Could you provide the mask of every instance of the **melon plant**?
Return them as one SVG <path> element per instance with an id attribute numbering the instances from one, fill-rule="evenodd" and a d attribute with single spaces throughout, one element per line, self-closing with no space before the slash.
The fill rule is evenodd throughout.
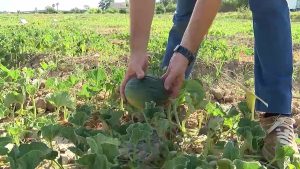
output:
<path id="1" fill-rule="evenodd" d="M 164 83 L 162 79 L 149 76 L 146 76 L 142 79 L 133 78 L 128 81 L 125 87 L 125 97 L 129 104 L 136 108 L 141 110 L 145 107 L 145 103 L 153 101 L 154 102 L 158 105 L 162 105 L 166 103 L 168 100 L 169 96 L 167 91 L 164 87 Z"/>

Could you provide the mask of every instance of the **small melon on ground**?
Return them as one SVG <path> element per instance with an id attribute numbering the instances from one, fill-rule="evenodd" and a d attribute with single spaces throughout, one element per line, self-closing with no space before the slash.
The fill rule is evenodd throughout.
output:
<path id="1" fill-rule="evenodd" d="M 167 103 L 169 96 L 167 91 L 164 87 L 164 83 L 162 79 L 149 76 L 146 76 L 142 79 L 133 78 L 128 81 L 125 87 L 125 96 L 127 101 L 134 107 L 138 109 L 144 109 L 145 105 L 146 102 L 150 102 L 152 101 L 156 103 L 158 105 L 162 105 L 166 103 Z"/>

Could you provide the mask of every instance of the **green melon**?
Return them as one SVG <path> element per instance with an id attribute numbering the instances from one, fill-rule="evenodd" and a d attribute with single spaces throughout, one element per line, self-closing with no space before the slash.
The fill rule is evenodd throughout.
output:
<path id="1" fill-rule="evenodd" d="M 145 105 L 146 102 L 150 102 L 153 101 L 158 105 L 162 105 L 167 102 L 169 97 L 167 92 L 164 87 L 164 83 L 162 79 L 157 78 L 149 76 L 146 76 L 142 79 L 133 78 L 128 81 L 125 87 L 125 95 L 128 102 L 134 107 L 138 109 L 143 109 Z"/>

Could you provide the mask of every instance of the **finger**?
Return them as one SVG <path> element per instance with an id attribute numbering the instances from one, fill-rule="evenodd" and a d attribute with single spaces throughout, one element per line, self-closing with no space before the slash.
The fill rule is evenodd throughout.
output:
<path id="1" fill-rule="evenodd" d="M 120 87 L 120 94 L 122 99 L 125 100 L 126 100 L 125 95 L 125 87 L 126 85 L 123 81 Z"/>
<path id="2" fill-rule="evenodd" d="M 143 71 L 142 67 L 138 67 L 140 68 L 137 68 L 136 73 L 137 78 L 139 79 L 143 79 L 145 75 L 144 70 Z"/>
<path id="3" fill-rule="evenodd" d="M 170 69 L 167 69 L 166 73 L 161 77 L 161 78 L 164 82 L 167 77 L 170 71 Z"/>
<path id="4" fill-rule="evenodd" d="M 176 98 L 179 94 L 182 84 L 183 83 L 182 80 L 178 80 L 180 79 L 176 80 L 176 82 L 175 82 L 173 87 L 172 88 L 172 92 L 171 96 L 172 98 Z"/>
<path id="5" fill-rule="evenodd" d="M 125 88 L 128 81 L 130 80 L 131 76 L 126 75 L 122 83 L 121 82 L 120 93 L 123 100 L 126 100 L 125 93 Z"/>
<path id="6" fill-rule="evenodd" d="M 164 86 L 166 90 L 173 90 L 171 89 L 174 82 L 176 78 L 176 76 L 174 74 L 170 73 L 168 73 L 167 77 L 166 77 L 164 82 Z"/>

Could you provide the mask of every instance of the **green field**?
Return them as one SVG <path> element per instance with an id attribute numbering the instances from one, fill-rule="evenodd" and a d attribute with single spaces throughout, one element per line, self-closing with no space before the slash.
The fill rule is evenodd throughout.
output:
<path id="1" fill-rule="evenodd" d="M 253 35 L 251 15 L 249 11 L 229 13 L 220 13 L 201 46 L 191 80 L 187 79 L 179 97 L 173 100 L 168 107 L 161 107 L 149 102 L 145 110 L 139 111 L 121 101 L 119 93 L 119 86 L 123 79 L 129 54 L 129 14 L 10 14 L 0 15 L 0 168 L 22 169 L 45 168 L 132 169 L 159 169 L 215 169 L 251 169 L 272 168 L 271 164 L 265 161 L 260 153 L 265 131 L 259 126 L 257 114 L 253 120 L 251 109 L 245 98 L 245 93 L 241 85 L 253 90 Z M 164 53 L 169 31 L 172 25 L 172 14 L 155 15 L 148 49 L 151 57 L 148 74 L 159 77 L 165 72 L 160 67 L 160 61 Z M 292 33 L 294 45 L 295 70 L 294 75 L 294 98 L 293 107 L 295 118 L 300 112 L 299 92 L 300 88 L 300 13 L 292 13 Z M 300 168 L 299 160 L 290 158 L 291 154 L 288 147 L 278 149 L 276 160 L 281 165 L 284 160 L 291 168 Z M 28 24 L 23 25 L 19 23 L 21 18 L 27 19 Z M 296 131 L 300 134 L 298 127 Z"/>

